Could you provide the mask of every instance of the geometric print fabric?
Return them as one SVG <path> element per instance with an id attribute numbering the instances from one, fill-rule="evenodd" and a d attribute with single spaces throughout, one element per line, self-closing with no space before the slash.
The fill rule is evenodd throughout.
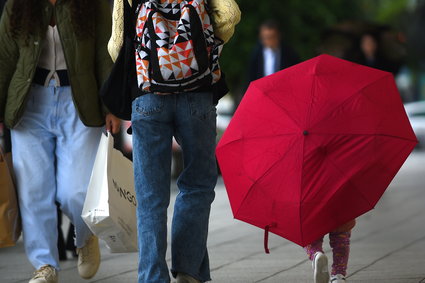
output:
<path id="1" fill-rule="evenodd" d="M 221 78 L 219 59 L 223 43 L 215 38 L 213 28 L 205 0 L 194 0 L 190 1 L 180 0 L 149 0 L 142 4 L 137 11 L 136 38 L 136 57 L 137 75 L 139 86 L 144 92 L 149 92 L 153 89 L 159 90 L 164 89 L 166 93 L 180 92 L 190 90 L 198 87 L 200 82 L 204 82 L 208 77 L 212 85 Z M 199 46 L 196 46 L 201 40 L 207 48 L 199 54 Z M 201 69 L 200 65 L 207 65 L 208 69 Z"/>

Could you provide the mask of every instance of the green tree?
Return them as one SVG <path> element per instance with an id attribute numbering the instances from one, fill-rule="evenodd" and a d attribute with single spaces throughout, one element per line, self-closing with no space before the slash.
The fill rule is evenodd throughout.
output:
<path id="1" fill-rule="evenodd" d="M 323 0 L 268 0 L 264 1 L 248 0 L 237 0 L 242 12 L 242 19 L 236 30 L 235 36 L 225 47 L 222 57 L 221 64 L 233 92 L 241 91 L 245 83 L 247 66 L 252 49 L 258 43 L 258 26 L 266 19 L 275 19 L 279 21 L 284 35 L 284 40 L 294 48 L 304 60 L 317 55 L 317 48 L 320 44 L 321 35 L 328 28 L 342 21 L 349 20 L 358 20 L 377 21 L 381 23 L 394 24 L 406 6 L 408 0 Z"/>
<path id="2" fill-rule="evenodd" d="M 284 39 L 301 55 L 302 59 L 310 58 L 316 54 L 316 49 L 320 42 L 320 36 L 324 29 L 344 19 L 351 18 L 353 14 L 358 14 L 361 10 L 358 4 L 354 1 L 327 0 L 323 1 L 311 0 L 269 0 L 265 1 L 245 0 L 239 0 L 238 3 L 242 12 L 242 18 L 241 22 L 238 26 L 234 38 L 225 47 L 221 61 L 223 69 L 233 90 L 237 89 L 243 85 L 246 77 L 246 70 L 251 51 L 258 41 L 258 26 L 266 19 L 275 19 L 279 21 L 284 35 Z"/>

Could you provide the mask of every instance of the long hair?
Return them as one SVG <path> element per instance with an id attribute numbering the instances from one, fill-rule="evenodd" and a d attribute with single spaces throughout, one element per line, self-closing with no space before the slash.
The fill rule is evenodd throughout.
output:
<path id="1" fill-rule="evenodd" d="M 10 21 L 10 32 L 14 38 L 22 38 L 27 39 L 31 36 L 33 36 L 42 32 L 42 6 L 39 0 L 14 0 Z M 83 38 L 94 36 L 95 24 L 95 9 L 94 0 L 61 0 L 64 2 L 69 2 L 69 6 L 71 14 L 71 21 L 75 32 L 78 38 L 82 39 Z"/>

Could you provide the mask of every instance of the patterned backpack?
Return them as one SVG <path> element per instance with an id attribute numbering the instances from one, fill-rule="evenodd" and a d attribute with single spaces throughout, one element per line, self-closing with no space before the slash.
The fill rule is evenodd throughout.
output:
<path id="1" fill-rule="evenodd" d="M 142 91 L 163 94 L 178 93 L 197 89 L 203 86 L 210 86 L 217 82 L 221 76 L 219 57 L 224 43 L 214 36 L 213 28 L 207 5 L 206 0 L 147 0 L 140 4 L 137 10 L 136 41 L 136 56 L 137 76 L 139 87 Z"/>

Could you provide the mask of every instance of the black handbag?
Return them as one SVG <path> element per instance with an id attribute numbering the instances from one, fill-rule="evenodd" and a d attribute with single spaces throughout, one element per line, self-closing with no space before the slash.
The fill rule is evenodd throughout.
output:
<path id="1" fill-rule="evenodd" d="M 133 9 L 129 4 L 127 0 L 124 0 L 124 41 L 117 59 L 112 68 L 110 75 L 101 88 L 99 94 L 103 103 L 112 114 L 123 120 L 131 120 L 132 104 L 133 97 L 136 97 L 138 90 L 136 73 L 135 52 L 135 47 L 134 42 L 136 21 L 135 12 L 139 1 L 133 1 Z"/>

